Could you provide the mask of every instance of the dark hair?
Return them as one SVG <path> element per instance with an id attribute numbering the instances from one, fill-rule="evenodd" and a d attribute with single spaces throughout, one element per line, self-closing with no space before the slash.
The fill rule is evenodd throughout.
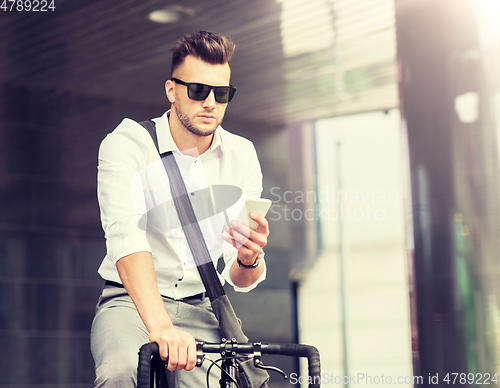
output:
<path id="1" fill-rule="evenodd" d="M 172 58 L 171 75 L 179 65 L 180 66 L 188 55 L 192 55 L 202 60 L 211 64 L 221 64 L 230 63 L 233 54 L 235 49 L 235 44 L 227 37 L 204 31 L 198 31 L 186 36 L 174 44 L 172 51 L 173 55 Z"/>

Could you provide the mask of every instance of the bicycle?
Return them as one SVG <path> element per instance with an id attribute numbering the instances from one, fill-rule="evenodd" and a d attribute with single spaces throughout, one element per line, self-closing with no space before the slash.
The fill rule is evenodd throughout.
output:
<path id="1" fill-rule="evenodd" d="M 299 344 L 278 344 L 253 342 L 255 343 L 238 343 L 234 338 L 231 342 L 223 338 L 220 343 L 211 343 L 197 342 L 197 361 L 196 366 L 201 366 L 205 360 L 212 362 L 207 371 L 207 388 L 209 388 L 209 376 L 211 368 L 215 365 L 221 370 L 221 378 L 219 382 L 221 388 L 237 388 L 238 384 L 236 380 L 236 358 L 253 358 L 254 365 L 259 368 L 280 373 L 286 380 L 287 374 L 276 367 L 264 365 L 262 361 L 262 355 L 269 354 L 308 358 L 309 388 L 319 388 L 321 383 L 320 364 L 320 358 L 318 350 L 314 346 Z M 165 374 L 159 373 L 161 368 L 165 369 L 165 363 L 159 356 L 159 349 L 158 344 L 153 342 L 142 346 L 139 353 L 137 388 L 157 388 L 166 387 L 166 382 L 161 378 Z M 214 362 L 206 354 L 218 354 L 222 357 Z M 221 366 L 217 365 L 220 360 Z"/>

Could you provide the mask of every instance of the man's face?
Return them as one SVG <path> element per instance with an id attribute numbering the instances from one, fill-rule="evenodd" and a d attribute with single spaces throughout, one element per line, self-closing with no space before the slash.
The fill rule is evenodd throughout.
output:
<path id="1" fill-rule="evenodd" d="M 200 136 L 208 136 L 212 135 L 223 119 L 227 104 L 216 103 L 213 91 L 211 91 L 208 97 L 203 101 L 196 101 L 189 99 L 186 86 L 167 81 L 167 95 L 172 105 L 172 113 L 176 115 L 182 125 L 193 134 Z M 190 82 L 201 83 L 216 86 L 229 86 L 230 74 L 230 69 L 229 64 L 215 65 L 205 62 L 193 56 L 189 55 L 185 59 L 183 63 L 175 72 L 173 76 L 185 82 Z"/>

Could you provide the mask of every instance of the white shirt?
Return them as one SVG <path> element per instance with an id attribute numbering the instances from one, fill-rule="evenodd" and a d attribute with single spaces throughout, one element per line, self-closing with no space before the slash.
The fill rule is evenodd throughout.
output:
<path id="1" fill-rule="evenodd" d="M 133 253 L 144 251 L 152 253 L 157 279 L 157 285 L 161 294 L 170 298 L 179 299 L 206 291 L 205 290 L 187 243 L 174 207 L 167 175 L 157 150 L 147 130 L 133 120 L 124 119 L 112 133 L 108 134 L 101 144 L 99 151 L 98 182 L 98 199 L 101 212 L 101 219 L 106 238 L 107 254 L 98 270 L 103 279 L 121 283 L 116 266 L 118 260 Z M 236 203 L 227 208 L 228 219 L 233 220 L 244 204 L 245 199 L 260 197 L 262 190 L 262 175 L 256 152 L 251 141 L 230 133 L 219 126 L 216 131 L 210 148 L 200 156 L 194 157 L 182 154 L 178 149 L 171 135 L 168 120 L 169 111 L 155 120 L 160 153 L 172 151 L 181 172 L 186 189 L 190 193 L 195 211 L 212 259 L 215 263 L 222 254 L 226 266 L 220 278 L 223 284 L 226 279 L 237 291 L 246 292 L 256 287 L 266 277 L 266 269 L 258 280 L 250 286 L 243 288 L 235 286 L 230 279 L 229 270 L 237 256 L 237 250 L 221 238 L 226 219 L 216 198 L 215 203 L 206 194 L 227 184 L 234 187 L 226 192 L 242 192 Z M 195 198 L 204 198 L 196 203 Z M 224 206 L 228 206 L 226 197 Z"/>

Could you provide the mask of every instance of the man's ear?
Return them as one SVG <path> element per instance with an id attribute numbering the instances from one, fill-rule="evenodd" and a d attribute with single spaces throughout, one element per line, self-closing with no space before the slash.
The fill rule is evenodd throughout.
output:
<path id="1" fill-rule="evenodd" d="M 173 81 L 171 80 L 167 80 L 165 84 L 165 88 L 166 94 L 167 97 L 170 102 L 171 103 L 175 102 L 175 86 Z"/>

